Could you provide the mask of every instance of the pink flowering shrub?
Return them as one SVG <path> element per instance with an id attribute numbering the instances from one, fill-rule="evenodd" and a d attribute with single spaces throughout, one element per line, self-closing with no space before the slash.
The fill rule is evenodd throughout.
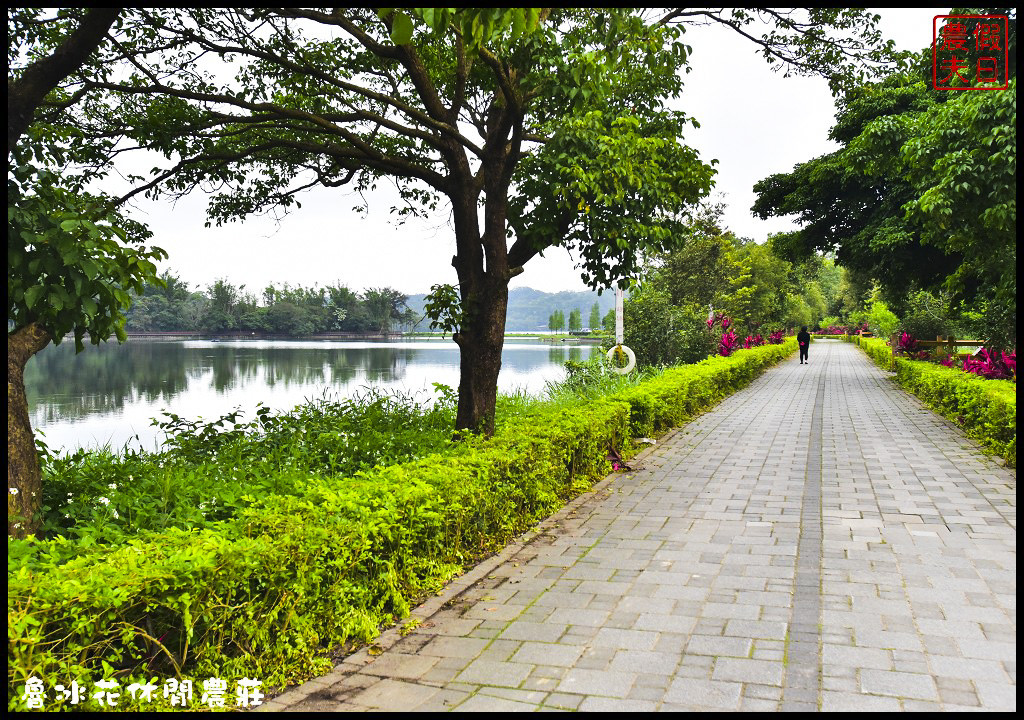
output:
<path id="1" fill-rule="evenodd" d="M 1015 379 L 1016 374 L 1015 349 L 1008 354 L 1004 351 L 1001 352 L 1001 356 L 1003 363 L 1010 371 Z"/>
<path id="2" fill-rule="evenodd" d="M 764 345 L 764 340 L 760 334 L 753 336 L 748 335 L 745 339 L 743 347 L 746 349 L 750 348 Z"/>
<path id="3" fill-rule="evenodd" d="M 780 329 L 772 333 L 768 337 L 767 342 L 770 344 L 781 344 L 784 340 L 784 331 Z"/>
<path id="4" fill-rule="evenodd" d="M 983 347 L 977 356 L 964 358 L 962 367 L 963 371 L 981 376 L 990 379 L 1015 379 L 1015 350 L 1008 354 L 1003 351 L 999 357 Z"/>
<path id="5" fill-rule="evenodd" d="M 728 332 L 724 333 L 719 344 L 719 353 L 721 356 L 728 357 L 737 347 L 738 343 L 738 339 L 735 333 L 729 330 Z"/>
<path id="6" fill-rule="evenodd" d="M 900 336 L 898 343 L 898 350 L 908 355 L 910 355 L 918 351 L 919 347 L 916 338 L 912 335 L 904 331 Z"/>

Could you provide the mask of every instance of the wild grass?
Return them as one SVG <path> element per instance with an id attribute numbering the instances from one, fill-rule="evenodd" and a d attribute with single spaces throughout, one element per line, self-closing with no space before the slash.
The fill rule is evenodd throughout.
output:
<path id="1" fill-rule="evenodd" d="M 190 420 L 169 413 L 155 422 L 167 436 L 161 452 L 147 452 L 126 446 L 119 452 L 109 447 L 55 454 L 42 447 L 44 535 L 76 538 L 84 548 L 96 543 L 115 543 L 140 532 L 165 530 L 170 527 L 197 528 L 231 517 L 239 509 L 269 495 L 295 495 L 313 477 L 347 477 L 378 466 L 405 462 L 451 448 L 455 411 L 454 392 L 440 386 L 438 399 L 429 404 L 414 395 L 372 389 L 351 398 L 316 397 L 286 413 L 275 414 L 260 404 L 248 422 L 240 409 L 212 421 Z"/>
<path id="2" fill-rule="evenodd" d="M 118 544 L 139 533 L 164 531 L 169 528 L 196 529 L 233 518 L 239 510 L 269 496 L 298 496 L 313 479 L 334 478 L 340 482 L 376 467 L 395 465 L 430 455 L 457 453 L 461 447 L 452 441 L 458 395 L 451 388 L 435 383 L 435 397 L 372 389 L 350 398 L 324 396 L 314 398 L 288 412 L 275 414 L 260 403 L 249 420 L 240 409 L 213 420 L 188 419 L 169 413 L 153 421 L 167 437 L 160 452 L 149 452 L 126 446 L 119 451 L 109 447 L 55 454 L 40 443 L 44 477 L 43 536 L 72 538 L 83 549 L 95 544 Z M 658 368 L 618 376 L 602 360 L 567 363 L 568 376 L 564 381 L 550 384 L 536 397 L 520 390 L 498 396 L 496 418 L 497 429 L 536 412 L 570 407 L 632 387 L 661 372 Z"/>

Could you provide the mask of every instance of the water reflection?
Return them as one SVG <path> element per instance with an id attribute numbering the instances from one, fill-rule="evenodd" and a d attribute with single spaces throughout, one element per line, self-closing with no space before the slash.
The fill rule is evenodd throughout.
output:
<path id="1" fill-rule="evenodd" d="M 119 346 L 115 342 L 89 348 L 75 356 L 72 342 L 48 347 L 30 361 L 24 373 L 33 427 L 43 430 L 50 447 L 92 446 L 109 443 L 117 449 L 136 437 L 143 447 L 152 448 L 160 438 L 149 422 L 165 409 L 185 417 L 216 417 L 240 407 L 250 416 L 258 401 L 283 411 L 309 398 L 325 394 L 349 396 L 368 386 L 419 392 L 425 400 L 434 382 L 458 386 L 459 350 L 451 341 L 429 340 L 390 342 L 276 341 L 148 341 L 136 339 Z M 563 362 L 586 360 L 596 350 L 592 347 L 557 345 L 508 339 L 503 352 L 499 389 L 539 392 L 547 382 L 564 378 Z"/>

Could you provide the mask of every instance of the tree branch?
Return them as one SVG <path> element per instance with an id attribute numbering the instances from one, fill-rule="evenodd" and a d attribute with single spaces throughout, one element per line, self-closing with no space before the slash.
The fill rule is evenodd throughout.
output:
<path id="1" fill-rule="evenodd" d="M 97 48 L 123 8 L 93 8 L 88 11 L 78 27 L 50 56 L 29 65 L 18 80 L 8 79 L 8 153 L 13 152 L 18 140 L 31 123 L 35 111 L 47 95 L 65 78 L 85 63 L 91 53 Z"/>

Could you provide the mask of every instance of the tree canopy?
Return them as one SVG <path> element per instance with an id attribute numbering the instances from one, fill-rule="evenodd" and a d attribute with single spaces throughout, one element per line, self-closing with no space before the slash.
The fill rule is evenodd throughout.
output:
<path id="1" fill-rule="evenodd" d="M 759 196 L 752 210 L 760 216 L 798 214 L 802 229 L 773 238 L 776 249 L 791 259 L 805 258 L 817 251 L 835 252 L 841 265 L 878 279 L 892 296 L 903 297 L 918 289 L 945 291 L 952 302 L 984 308 L 991 318 L 987 332 L 1001 344 L 1007 342 L 1015 325 L 1016 199 L 1016 77 L 1011 78 L 1009 90 L 935 92 L 921 77 L 921 69 L 894 74 L 882 81 L 853 88 L 844 94 L 831 138 L 844 146 L 840 150 L 796 166 L 792 172 L 767 177 L 754 187 Z M 1011 55 L 1015 47 L 1015 31 L 1010 33 Z"/>

